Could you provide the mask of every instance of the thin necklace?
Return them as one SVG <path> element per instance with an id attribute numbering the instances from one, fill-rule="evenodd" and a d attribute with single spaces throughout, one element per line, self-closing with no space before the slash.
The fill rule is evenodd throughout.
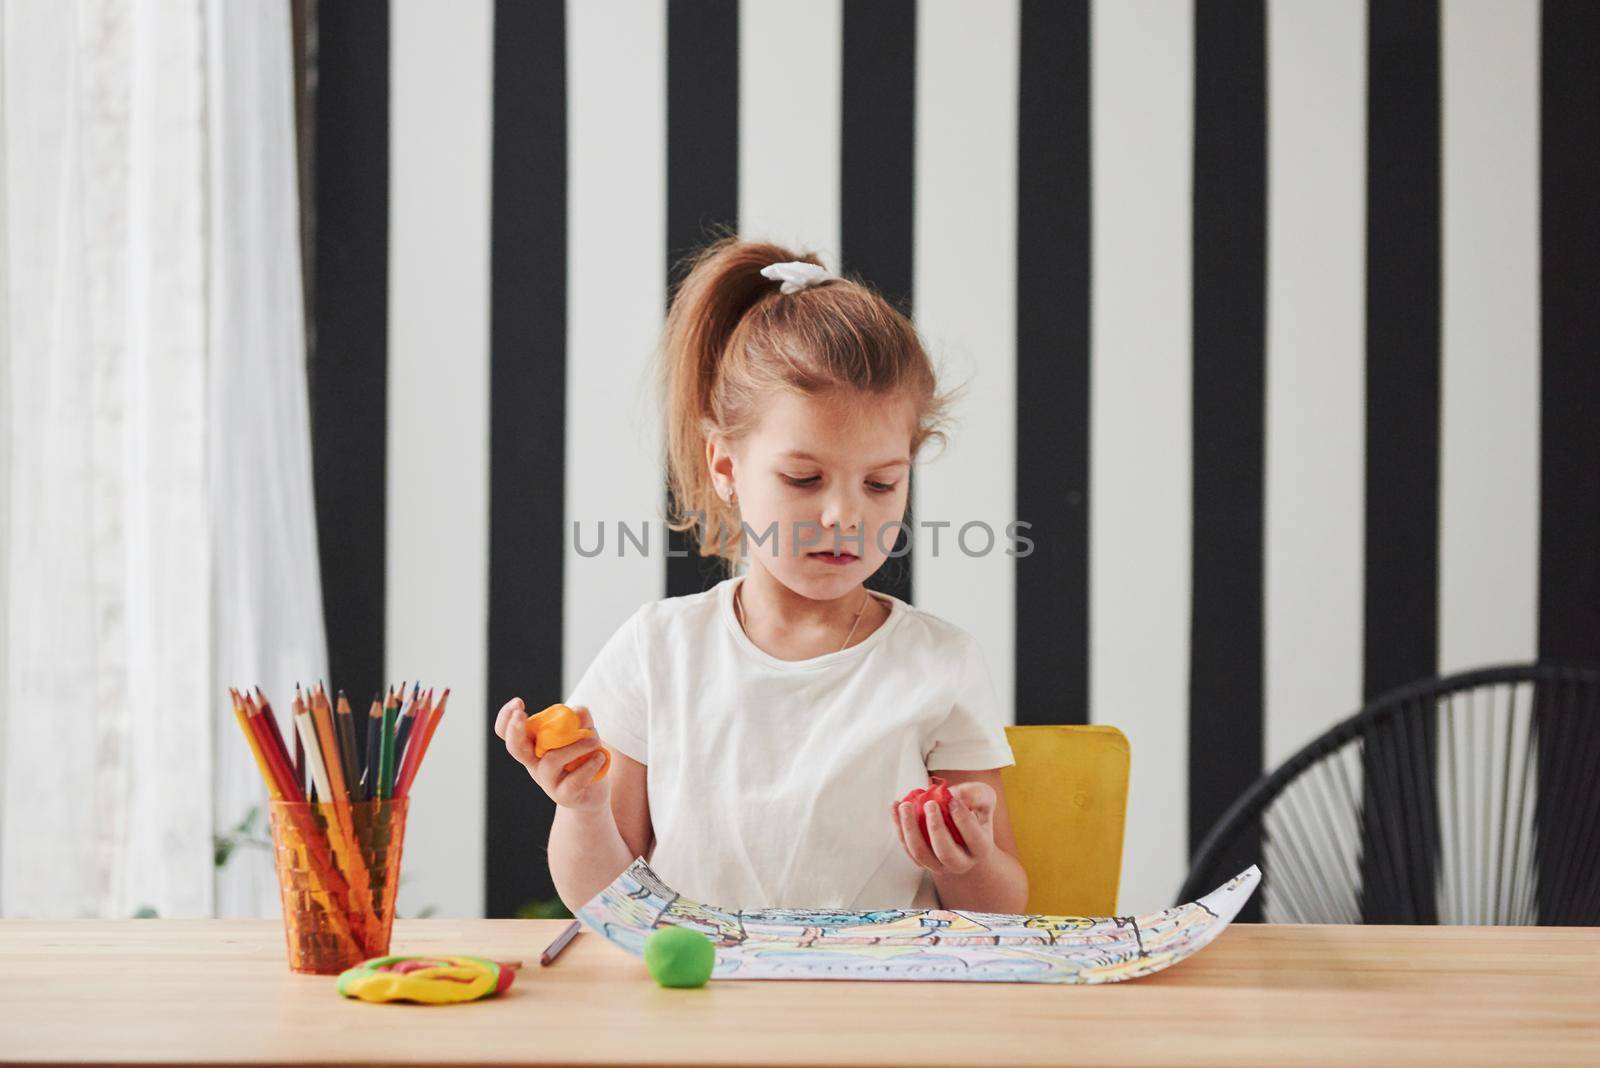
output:
<path id="1" fill-rule="evenodd" d="M 842 650 L 847 647 L 850 639 L 856 631 L 870 595 L 870 591 L 864 590 L 864 595 L 862 603 L 855 615 L 854 621 L 838 651 Z M 741 599 L 743 580 L 735 587 L 734 606 L 741 628 L 745 626 Z"/>

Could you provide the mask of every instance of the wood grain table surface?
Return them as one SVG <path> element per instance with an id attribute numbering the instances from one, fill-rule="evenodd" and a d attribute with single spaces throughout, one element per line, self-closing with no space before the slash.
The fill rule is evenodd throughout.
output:
<path id="1" fill-rule="evenodd" d="M 1600 1065 L 1600 928 L 1375 927 L 1235 925 L 1193 958 L 1146 979 L 1095 987 L 1009 983 L 793 981 L 718 981 L 698 990 L 659 989 L 638 960 L 585 931 L 551 967 L 539 967 L 539 953 L 564 925 L 556 920 L 400 920 L 395 924 L 392 953 L 463 953 L 524 962 L 512 988 L 500 997 L 455 1006 L 373 1005 L 340 998 L 330 978 L 288 973 L 281 924 L 262 920 L 5 921 L 0 921 L 0 1061 L 119 1063 L 739 1064 L 1224 1065 Z"/>

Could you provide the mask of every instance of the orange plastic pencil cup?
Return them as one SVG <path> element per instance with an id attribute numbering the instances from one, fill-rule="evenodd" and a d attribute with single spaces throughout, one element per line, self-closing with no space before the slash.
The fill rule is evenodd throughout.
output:
<path id="1" fill-rule="evenodd" d="M 364 960 L 389 954 L 408 803 L 404 798 L 356 802 L 349 770 L 355 754 L 346 752 L 338 721 L 325 688 L 318 684 L 303 697 L 297 687 L 290 726 L 305 748 L 306 763 L 321 796 L 311 802 L 292 769 L 283 737 L 269 727 L 270 708 L 264 694 L 229 688 L 233 714 L 245 737 L 269 795 L 267 806 L 289 967 L 294 972 L 335 975 Z"/>
<path id="2" fill-rule="evenodd" d="M 359 803 L 349 806 L 356 852 L 341 859 L 353 867 L 359 864 L 362 874 L 347 881 L 343 893 L 333 889 L 320 876 L 319 847 L 325 848 L 325 838 L 343 835 L 341 830 L 329 826 L 334 806 L 317 803 L 269 801 L 269 814 L 290 970 L 300 972 L 334 975 L 367 959 L 388 955 L 408 804 L 404 799 Z"/>

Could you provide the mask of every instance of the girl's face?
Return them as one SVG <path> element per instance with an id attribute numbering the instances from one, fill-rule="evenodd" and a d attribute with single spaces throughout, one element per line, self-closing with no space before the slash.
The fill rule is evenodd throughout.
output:
<path id="1" fill-rule="evenodd" d="M 725 498 L 731 485 L 745 531 L 745 553 L 795 593 L 818 601 L 845 596 L 879 569 L 894 548 L 906 508 L 911 457 L 909 451 L 914 414 L 910 399 L 848 394 L 817 398 L 782 392 L 768 401 L 758 428 L 730 452 L 719 436 L 708 445 L 713 476 Z"/>

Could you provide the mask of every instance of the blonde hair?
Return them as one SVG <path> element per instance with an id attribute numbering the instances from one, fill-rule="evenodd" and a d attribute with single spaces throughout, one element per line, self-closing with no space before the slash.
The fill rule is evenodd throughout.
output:
<path id="1" fill-rule="evenodd" d="M 960 389 L 939 394 L 934 367 L 911 321 L 859 277 L 834 277 L 791 294 L 781 294 L 779 283 L 760 275 L 761 268 L 777 262 L 800 261 L 823 265 L 815 252 L 798 253 L 777 244 L 745 240 L 727 232 L 681 261 L 657 357 L 665 415 L 668 487 L 672 498 L 667 517 L 669 530 L 691 531 L 701 557 L 716 556 L 736 567 L 739 555 L 739 510 L 717 495 L 706 461 L 706 440 L 713 430 L 736 442 L 757 427 L 763 402 L 780 390 L 815 397 L 853 393 L 886 398 L 909 397 L 915 414 L 909 449 L 913 462 L 927 440 L 948 441 L 943 427 Z"/>

